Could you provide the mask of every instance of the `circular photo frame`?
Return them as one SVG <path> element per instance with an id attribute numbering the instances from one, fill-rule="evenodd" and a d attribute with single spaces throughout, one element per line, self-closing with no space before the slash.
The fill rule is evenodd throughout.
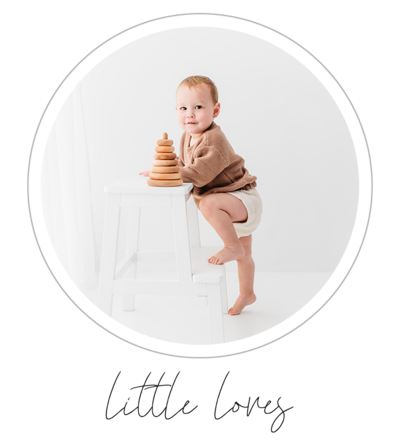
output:
<path id="1" fill-rule="evenodd" d="M 345 282 L 356 263 L 363 247 L 371 216 L 373 188 L 372 181 L 372 164 L 365 132 L 359 116 L 348 94 L 338 80 L 325 64 L 311 52 L 291 37 L 258 21 L 228 14 L 209 12 L 187 12 L 162 16 L 143 21 L 121 31 L 102 42 L 78 61 L 62 80 L 50 98 L 37 126 L 34 136 L 30 154 L 27 186 L 29 207 L 32 229 L 43 260 L 58 286 L 78 310 L 94 324 L 105 332 L 123 342 L 148 352 L 177 358 L 196 359 L 210 359 L 225 358 L 241 354 L 247 354 L 275 343 L 297 331 L 311 320 L 329 303 Z M 165 31 L 184 29 L 194 29 L 198 27 L 239 32 L 264 41 L 278 48 L 299 62 L 314 75 L 330 95 L 338 108 L 345 121 L 354 146 L 358 175 L 358 200 L 354 224 L 349 241 L 340 261 L 327 281 L 309 302 L 284 321 L 265 331 L 247 338 L 221 344 L 199 345 L 178 344 L 153 338 L 137 332 L 116 321 L 98 308 L 77 286 L 62 264 L 50 238 L 44 214 L 42 189 L 43 177 L 43 161 L 47 144 L 54 124 L 66 100 L 81 81 L 97 66 L 122 48 L 132 43 Z"/>

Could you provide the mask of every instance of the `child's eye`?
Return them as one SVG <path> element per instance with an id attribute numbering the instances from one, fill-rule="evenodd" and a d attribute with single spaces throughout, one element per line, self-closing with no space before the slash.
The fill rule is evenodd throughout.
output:
<path id="1" fill-rule="evenodd" d="M 186 107 L 181 107 L 180 110 L 186 110 Z"/>
<path id="2" fill-rule="evenodd" d="M 203 106 L 199 105 L 195 107 L 197 108 L 195 109 L 200 108 Z"/>

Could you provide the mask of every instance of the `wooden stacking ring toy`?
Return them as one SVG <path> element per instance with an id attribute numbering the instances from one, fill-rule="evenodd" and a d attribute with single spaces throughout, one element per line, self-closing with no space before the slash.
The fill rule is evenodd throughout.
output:
<path id="1" fill-rule="evenodd" d="M 168 134 L 164 132 L 162 139 L 157 141 L 157 146 L 155 149 L 156 153 L 154 155 L 153 165 L 147 183 L 149 186 L 162 187 L 174 187 L 182 185 L 183 182 L 178 164 L 178 161 L 174 152 L 173 141 L 168 139 Z"/>

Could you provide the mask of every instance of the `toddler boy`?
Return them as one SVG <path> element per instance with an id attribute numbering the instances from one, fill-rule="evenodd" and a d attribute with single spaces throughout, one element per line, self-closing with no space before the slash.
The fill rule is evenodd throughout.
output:
<path id="1" fill-rule="evenodd" d="M 218 100 L 218 91 L 214 83 L 206 76 L 192 76 L 183 80 L 178 87 L 176 95 L 178 123 L 184 131 L 180 142 L 178 163 L 183 181 L 193 183 L 193 196 L 195 203 L 205 218 L 217 232 L 224 244 L 224 248 L 207 260 L 210 264 L 220 265 L 233 260 L 237 260 L 240 293 L 233 307 L 228 310 L 230 315 L 239 315 L 244 307 L 255 302 L 256 298 L 253 287 L 255 267 L 252 257 L 252 233 L 260 223 L 262 211 L 262 201 L 256 189 L 256 177 L 251 175 L 244 166 L 244 159 L 235 153 L 232 147 L 218 125 L 213 120 L 220 114 L 220 104 Z M 149 171 L 140 173 L 148 177 Z"/>

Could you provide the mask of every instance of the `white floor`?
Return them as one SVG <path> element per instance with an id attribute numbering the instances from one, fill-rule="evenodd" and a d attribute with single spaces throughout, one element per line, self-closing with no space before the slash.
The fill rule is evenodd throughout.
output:
<path id="1" fill-rule="evenodd" d="M 264 331 L 281 322 L 293 314 L 303 306 L 316 294 L 329 278 L 330 273 L 256 273 L 255 282 L 255 292 L 257 296 L 257 301 L 243 311 L 241 315 L 235 316 L 224 315 L 225 342 L 233 341 L 249 337 Z M 191 296 L 141 295 L 137 294 L 135 304 L 135 311 L 127 312 L 122 309 L 123 295 L 114 295 L 113 304 L 113 318 L 119 322 L 136 331 L 158 339 L 186 344 L 208 344 L 208 323 L 205 299 Z M 236 272 L 227 271 L 227 282 L 229 306 L 232 306 L 239 292 Z M 97 297 L 97 288 L 82 290 L 95 304 Z"/>

